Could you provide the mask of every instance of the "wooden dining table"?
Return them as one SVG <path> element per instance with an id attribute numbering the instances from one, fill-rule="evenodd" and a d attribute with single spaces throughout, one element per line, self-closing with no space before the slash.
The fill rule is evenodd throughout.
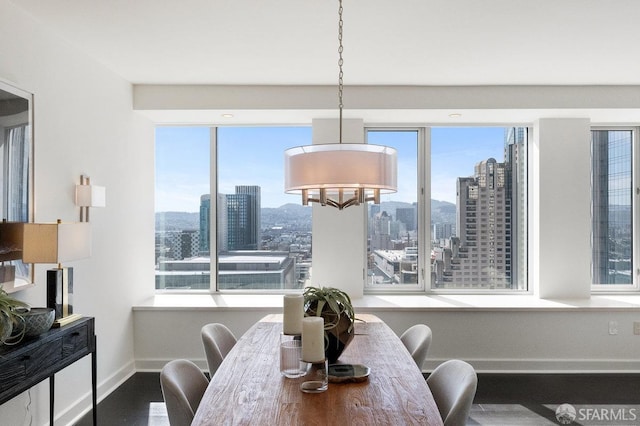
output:
<path id="1" fill-rule="evenodd" d="M 241 337 L 226 357 L 212 378 L 201 401 L 192 425 L 364 425 L 444 425 L 430 390 L 421 372 L 397 335 L 378 317 L 371 315 L 357 315 L 354 338 L 339 358 L 338 363 L 362 364 L 370 368 L 370 375 L 362 382 L 330 383 L 327 391 L 315 394 L 304 393 L 299 389 L 304 378 L 285 378 L 279 372 L 279 346 L 282 329 L 282 315 L 268 315 L 253 326 Z"/>

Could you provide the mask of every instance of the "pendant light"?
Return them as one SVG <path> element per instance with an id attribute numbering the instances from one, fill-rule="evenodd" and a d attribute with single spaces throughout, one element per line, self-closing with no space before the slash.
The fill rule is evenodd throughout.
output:
<path id="1" fill-rule="evenodd" d="M 342 142 L 343 106 L 343 50 L 342 37 L 343 33 L 342 0 L 339 0 L 338 20 L 339 61 L 338 97 L 339 117 L 339 143 L 316 144 L 291 148 L 285 151 L 285 193 L 301 193 L 303 206 L 313 202 L 342 209 L 370 201 L 380 204 L 380 193 L 393 193 L 397 191 L 397 153 L 394 148 L 378 145 Z"/>

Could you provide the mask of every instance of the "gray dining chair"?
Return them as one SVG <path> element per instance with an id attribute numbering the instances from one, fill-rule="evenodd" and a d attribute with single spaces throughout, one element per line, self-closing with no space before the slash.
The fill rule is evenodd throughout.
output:
<path id="1" fill-rule="evenodd" d="M 402 342 L 412 356 L 418 367 L 422 371 L 423 364 L 427 356 L 427 353 L 432 340 L 432 331 L 427 325 L 421 324 L 416 324 L 407 329 L 400 337 Z"/>
<path id="2" fill-rule="evenodd" d="M 213 377 L 218 368 L 228 353 L 233 347 L 237 340 L 233 334 L 224 324 L 216 323 L 211 323 L 203 326 L 201 330 L 201 335 L 209 370 L 210 377 Z"/>
<path id="3" fill-rule="evenodd" d="M 432 393 L 440 414 L 445 426 L 464 426 L 468 418 L 477 387 L 477 376 L 473 367 L 469 364 L 461 360 L 454 359 L 446 361 L 435 368 L 431 374 L 427 377 L 427 383 Z"/>
<path id="4" fill-rule="evenodd" d="M 161 387 L 168 414 L 169 422 L 171 426 L 187 426 L 191 425 L 196 411 L 207 387 L 209 382 L 207 378 L 197 365 L 188 360 L 182 359 L 179 359 L 168 362 L 161 371 L 160 376 Z"/>

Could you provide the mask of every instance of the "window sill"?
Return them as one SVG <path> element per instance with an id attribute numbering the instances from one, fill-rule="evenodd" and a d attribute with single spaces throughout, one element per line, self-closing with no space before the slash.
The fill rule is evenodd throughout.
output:
<path id="1" fill-rule="evenodd" d="M 357 312 L 382 311 L 388 310 L 399 311 L 563 311 L 574 311 L 609 310 L 623 311 L 640 309 L 640 295 L 593 295 L 588 299 L 541 299 L 532 295 L 366 295 L 361 298 L 352 300 Z M 248 294 L 158 294 L 142 303 L 134 306 L 133 311 L 228 310 L 272 311 L 282 308 L 282 295 Z"/>

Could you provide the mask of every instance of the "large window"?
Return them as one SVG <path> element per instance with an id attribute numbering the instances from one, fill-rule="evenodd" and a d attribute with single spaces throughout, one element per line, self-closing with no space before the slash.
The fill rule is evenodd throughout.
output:
<path id="1" fill-rule="evenodd" d="M 156 289 L 207 290 L 211 288 L 222 290 L 277 290 L 302 288 L 311 275 L 311 207 L 301 206 L 299 197 L 284 194 L 283 153 L 287 148 L 311 143 L 311 129 L 307 127 L 255 127 L 227 128 L 161 127 L 156 130 Z M 217 195 L 211 196 L 211 185 L 217 186 Z M 211 152 L 214 156 L 215 168 L 210 165 Z M 212 280 L 211 270 L 217 271 Z"/>
<path id="2" fill-rule="evenodd" d="M 366 130 L 367 143 L 391 146 L 398 150 L 398 192 L 382 196 L 380 204 L 367 204 L 367 274 L 363 284 L 366 291 L 507 291 L 527 289 L 526 168 L 527 128 L 425 128 L 408 129 L 372 128 Z M 312 207 L 301 205 L 299 196 L 284 194 L 283 153 L 288 148 L 311 143 L 311 127 L 159 127 L 156 138 L 156 289 L 243 291 L 279 291 L 302 288 L 310 280 L 312 271 Z"/>
<path id="3" fill-rule="evenodd" d="M 210 196 L 210 156 L 211 136 L 209 127 L 158 127 L 156 131 L 155 156 L 156 180 L 155 191 L 155 228 L 156 289 L 209 289 L 211 264 L 207 242 L 209 224 L 207 212 Z"/>
<path id="4" fill-rule="evenodd" d="M 592 282 L 594 290 L 635 289 L 633 269 L 634 260 L 633 215 L 634 181 L 633 171 L 634 167 L 634 129 L 598 129 L 592 131 Z"/>
<path id="5" fill-rule="evenodd" d="M 431 269 L 430 287 L 434 290 L 497 291 L 527 290 L 526 163 L 527 129 L 522 127 L 510 128 L 490 128 L 466 127 L 462 128 L 432 128 L 430 161 Z"/>
<path id="6" fill-rule="evenodd" d="M 366 288 L 370 290 L 385 289 L 397 289 L 414 290 L 423 288 L 422 282 L 419 278 L 420 272 L 419 245 L 419 231 L 423 227 L 418 218 L 418 174 L 419 142 L 422 134 L 417 130 L 372 130 L 367 131 L 367 143 L 389 146 L 395 148 L 398 154 L 398 192 L 381 196 L 380 204 L 368 204 L 367 275 Z"/>
<path id="7" fill-rule="evenodd" d="M 311 267 L 311 207 L 301 205 L 299 196 L 284 194 L 283 152 L 288 148 L 311 144 L 311 129 L 307 127 L 278 127 L 260 128 L 245 127 L 241 128 L 218 128 L 217 139 L 217 172 L 218 180 L 217 217 L 218 290 L 267 290 L 300 289 L 310 277 Z"/>

